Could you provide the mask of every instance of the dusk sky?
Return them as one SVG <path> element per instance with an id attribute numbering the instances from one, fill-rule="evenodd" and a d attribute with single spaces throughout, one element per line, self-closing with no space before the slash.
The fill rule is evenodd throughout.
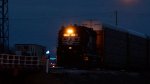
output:
<path id="1" fill-rule="evenodd" d="M 46 47 L 51 49 L 56 48 L 57 42 L 57 34 L 60 27 L 63 23 L 75 22 L 78 23 L 82 20 L 94 19 L 107 24 L 115 25 L 115 18 L 114 11 L 118 9 L 118 17 L 119 17 L 118 21 L 119 27 L 136 31 L 141 33 L 150 35 L 150 0 L 9 0 L 9 8 L 10 28 L 10 43 L 11 45 L 20 43 L 39 44 L 46 46 Z"/>

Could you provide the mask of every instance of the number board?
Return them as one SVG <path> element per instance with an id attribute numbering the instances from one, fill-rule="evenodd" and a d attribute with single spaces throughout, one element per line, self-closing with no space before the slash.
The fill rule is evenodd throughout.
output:
<path id="1" fill-rule="evenodd" d="M 80 38 L 78 37 L 63 37 L 62 39 L 62 43 L 65 45 L 78 45 L 79 44 Z"/>

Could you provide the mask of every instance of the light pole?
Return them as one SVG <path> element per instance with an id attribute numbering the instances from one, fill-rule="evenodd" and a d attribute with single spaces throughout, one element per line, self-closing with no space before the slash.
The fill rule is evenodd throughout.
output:
<path id="1" fill-rule="evenodd" d="M 50 50 L 46 51 L 46 73 L 50 72 L 49 71 L 49 61 L 50 55 L 50 51 L 48 51 Z"/>

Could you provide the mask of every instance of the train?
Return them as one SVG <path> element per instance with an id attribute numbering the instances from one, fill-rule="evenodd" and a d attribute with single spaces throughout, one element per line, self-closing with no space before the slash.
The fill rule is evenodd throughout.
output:
<path id="1" fill-rule="evenodd" d="M 57 56 L 57 66 L 63 67 L 80 68 L 95 68 L 114 69 L 126 69 L 131 70 L 129 69 L 136 70 L 148 70 L 150 67 L 150 39 L 148 35 L 142 34 L 135 32 L 119 28 L 104 24 L 101 24 L 99 29 L 95 29 L 91 27 L 88 27 L 80 25 L 62 26 L 58 33 L 58 37 Z"/>

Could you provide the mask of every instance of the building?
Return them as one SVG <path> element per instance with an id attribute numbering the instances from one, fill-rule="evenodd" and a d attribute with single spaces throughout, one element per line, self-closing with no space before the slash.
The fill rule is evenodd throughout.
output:
<path id="1" fill-rule="evenodd" d="M 15 47 L 16 51 L 16 55 L 27 56 L 36 56 L 40 57 L 45 56 L 46 48 L 46 47 L 40 45 L 34 44 L 16 44 Z"/>

